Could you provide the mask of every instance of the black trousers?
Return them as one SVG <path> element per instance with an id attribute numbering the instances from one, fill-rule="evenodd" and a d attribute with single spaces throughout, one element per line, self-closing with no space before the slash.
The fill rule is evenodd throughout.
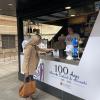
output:
<path id="1" fill-rule="evenodd" d="M 21 77 L 21 81 L 26 82 L 28 82 L 30 80 L 34 80 L 33 75 L 28 75 L 30 76 L 25 77 L 24 73 Z"/>

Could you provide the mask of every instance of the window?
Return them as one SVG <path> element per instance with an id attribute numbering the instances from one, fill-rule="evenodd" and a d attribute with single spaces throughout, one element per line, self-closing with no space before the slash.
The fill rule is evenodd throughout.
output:
<path id="1" fill-rule="evenodd" d="M 15 35 L 3 35 L 1 36 L 2 40 L 2 48 L 5 49 L 15 48 Z"/>

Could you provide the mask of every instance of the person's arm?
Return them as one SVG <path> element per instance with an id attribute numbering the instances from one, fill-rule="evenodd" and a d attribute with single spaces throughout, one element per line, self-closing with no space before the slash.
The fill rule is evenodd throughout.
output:
<path id="1" fill-rule="evenodd" d="M 37 50 L 43 52 L 50 52 L 54 50 L 53 48 L 41 48 L 37 47 Z"/>

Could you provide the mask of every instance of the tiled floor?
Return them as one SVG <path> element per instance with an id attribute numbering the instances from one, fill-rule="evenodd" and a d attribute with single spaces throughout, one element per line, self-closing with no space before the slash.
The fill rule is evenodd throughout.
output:
<path id="1" fill-rule="evenodd" d="M 8 61 L 10 62 L 0 63 L 0 100 L 24 100 L 24 99 L 19 97 L 18 92 L 19 83 L 17 75 L 18 65 L 17 61 Z M 56 97 L 52 96 L 51 95 L 39 90 L 40 92 L 38 97 L 33 99 L 36 100 L 61 100 L 57 98 Z"/>
<path id="2" fill-rule="evenodd" d="M 17 76 L 17 73 L 14 73 L 7 76 L 3 76 L 5 77 L 0 78 L 0 100 L 24 100 L 24 99 L 19 97 L 18 95 L 18 91 L 19 83 Z M 33 100 L 59 100 L 59 99 L 46 93 L 42 91 L 40 91 L 39 94 L 39 96 Z"/>
<path id="3" fill-rule="evenodd" d="M 6 76 L 10 74 L 18 71 L 18 60 L 8 60 L 6 59 L 5 63 L 4 61 L 0 61 L 0 78 L 6 75 Z"/>

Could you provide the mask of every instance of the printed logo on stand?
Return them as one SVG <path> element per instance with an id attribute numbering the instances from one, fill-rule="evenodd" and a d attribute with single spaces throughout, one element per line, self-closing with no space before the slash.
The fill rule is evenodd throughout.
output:
<path id="1" fill-rule="evenodd" d="M 58 65 L 54 65 L 56 66 L 52 66 L 52 68 L 50 72 L 49 72 L 52 76 L 53 74 L 53 77 L 61 79 L 60 80 L 60 85 L 64 86 L 68 88 L 70 88 L 72 84 L 77 85 L 79 85 L 83 87 L 83 86 L 87 86 L 87 81 L 84 80 L 79 77 L 81 76 L 77 74 L 73 71 L 72 71 L 66 66 Z"/>

